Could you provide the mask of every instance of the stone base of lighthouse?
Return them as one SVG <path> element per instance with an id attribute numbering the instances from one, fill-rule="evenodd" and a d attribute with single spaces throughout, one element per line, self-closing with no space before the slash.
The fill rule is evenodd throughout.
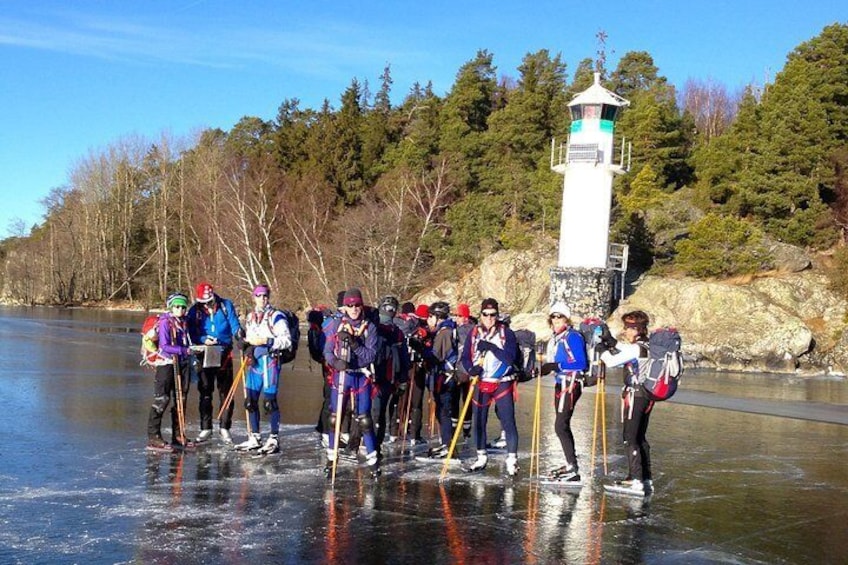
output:
<path id="1" fill-rule="evenodd" d="M 606 320 L 612 311 L 613 285 L 615 273 L 612 269 L 586 268 L 569 268 L 555 267 L 550 269 L 550 300 L 551 304 L 558 301 L 564 302 L 571 309 L 572 319 L 576 320 L 591 317 L 595 317 Z"/>

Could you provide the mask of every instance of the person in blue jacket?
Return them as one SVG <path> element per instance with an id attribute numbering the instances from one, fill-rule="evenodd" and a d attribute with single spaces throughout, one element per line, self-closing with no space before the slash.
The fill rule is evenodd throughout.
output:
<path id="1" fill-rule="evenodd" d="M 563 302 L 557 302 L 550 308 L 548 321 L 553 333 L 552 337 L 548 342 L 544 361 L 541 367 L 541 375 L 555 373 L 555 391 L 554 395 L 555 413 L 555 432 L 560 442 L 566 461 L 565 465 L 551 471 L 550 476 L 560 481 L 579 483 L 581 479 L 579 473 L 574 438 L 570 424 L 576 405 L 582 394 L 583 375 L 588 367 L 585 342 L 581 333 L 573 329 L 570 322 L 570 309 Z"/>
<path id="2" fill-rule="evenodd" d="M 196 439 L 197 443 L 209 440 L 212 434 L 213 408 L 213 397 L 216 386 L 219 394 L 219 402 L 223 403 L 233 384 L 233 343 L 241 334 L 242 330 L 235 307 L 231 301 L 216 294 L 211 284 L 203 282 L 195 287 L 195 302 L 188 311 L 186 318 L 192 343 L 198 346 L 205 346 L 199 356 L 198 384 L 200 425 L 202 429 Z M 232 401 L 222 415 L 219 425 L 219 432 L 222 440 L 226 443 L 232 443 L 230 431 L 234 406 Z M 209 348 L 216 348 L 217 355 L 213 356 Z M 205 359 L 207 352 L 210 359 Z"/>
<path id="3" fill-rule="evenodd" d="M 336 455 L 335 444 L 336 440 L 335 423 L 345 408 L 345 402 L 353 398 L 353 411 L 355 422 L 361 431 L 366 450 L 366 463 L 371 469 L 372 476 L 377 477 L 380 473 L 378 453 L 371 412 L 373 381 L 369 367 L 375 361 L 378 343 L 378 330 L 365 316 L 363 299 L 359 289 L 351 288 L 344 293 L 341 317 L 332 319 L 326 329 L 327 340 L 325 344 L 324 355 L 327 364 L 334 369 L 333 384 L 331 395 L 329 441 L 325 471 L 327 475 L 331 473 Z"/>
<path id="4" fill-rule="evenodd" d="M 515 418 L 515 372 L 513 364 L 517 355 L 517 342 L 514 332 L 498 320 L 499 312 L 498 302 L 492 298 L 487 298 L 482 301 L 479 322 L 469 333 L 464 346 L 461 360 L 466 372 L 464 378 L 477 378 L 479 382 L 474 393 L 474 436 L 477 449 L 477 459 L 464 469 L 470 472 L 481 471 L 487 466 L 486 433 L 489 406 L 494 403 L 497 408 L 497 416 L 506 435 L 507 443 L 506 471 L 509 476 L 514 476 L 518 470 L 517 456 L 519 439 Z"/>

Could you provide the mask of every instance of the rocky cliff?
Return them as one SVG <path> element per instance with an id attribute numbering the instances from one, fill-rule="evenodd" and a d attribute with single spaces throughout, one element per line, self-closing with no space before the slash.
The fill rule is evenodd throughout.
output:
<path id="1" fill-rule="evenodd" d="M 667 325 L 677 327 L 683 337 L 685 357 L 690 366 L 746 371 L 786 372 L 812 374 L 825 373 L 848 374 L 848 339 L 845 335 L 847 301 L 829 291 L 826 278 L 821 272 L 807 269 L 795 272 L 789 269 L 766 277 L 756 278 L 746 283 L 664 278 L 645 276 L 632 294 L 624 299 L 608 321 L 614 332 L 620 330 L 619 315 L 627 310 L 642 309 L 650 314 L 653 327 Z M 541 337 L 548 335 L 545 312 L 548 306 L 549 270 L 556 262 L 555 243 L 541 242 L 531 251 L 501 251 L 486 258 L 478 268 L 416 297 L 418 304 L 446 299 L 452 306 L 460 302 L 468 302 L 475 313 L 482 298 L 492 296 L 500 301 L 503 311 L 512 314 L 513 327 L 529 327 Z"/>

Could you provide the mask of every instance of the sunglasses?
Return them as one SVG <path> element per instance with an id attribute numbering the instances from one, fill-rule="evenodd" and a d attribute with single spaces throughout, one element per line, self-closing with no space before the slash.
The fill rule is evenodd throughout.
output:
<path id="1" fill-rule="evenodd" d="M 486 317 L 496 317 L 498 314 L 498 312 L 481 312 L 481 316 Z"/>
<path id="2" fill-rule="evenodd" d="M 354 308 L 362 308 L 364 304 L 360 303 L 356 303 L 354 304 L 348 304 L 344 305 L 347 307 Z"/>
<path id="3" fill-rule="evenodd" d="M 564 319 L 565 317 L 564 315 L 560 314 L 553 314 L 549 317 L 552 319 Z"/>

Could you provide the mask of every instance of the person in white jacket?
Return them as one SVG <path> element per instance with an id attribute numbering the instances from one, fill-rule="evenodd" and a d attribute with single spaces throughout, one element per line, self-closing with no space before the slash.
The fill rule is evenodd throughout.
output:
<path id="1" fill-rule="evenodd" d="M 649 317 L 645 312 L 638 310 L 626 313 L 621 317 L 624 327 L 622 341 L 617 341 L 607 332 L 597 338 L 596 349 L 603 352 L 599 358 L 609 367 L 625 366 L 625 372 L 622 399 L 623 438 L 628 462 L 628 475 L 620 484 L 636 493 L 648 494 L 652 489 L 652 473 L 650 451 L 650 446 L 646 438 L 646 434 L 654 402 L 646 396 L 640 382 L 639 376 L 646 368 L 648 360 L 648 331 Z"/>
<path id="2" fill-rule="evenodd" d="M 248 439 L 235 448 L 242 450 L 258 450 L 263 453 L 274 453 L 279 451 L 279 438 L 280 414 L 277 398 L 277 393 L 281 364 L 278 354 L 293 345 L 285 314 L 269 304 L 270 288 L 262 283 L 253 289 L 254 309 L 247 317 L 245 325 L 245 339 L 246 347 L 244 355 L 249 367 L 245 373 L 246 405 L 249 415 Z M 270 433 L 265 443 L 261 445 L 259 402 L 260 395 L 264 395 L 264 409 L 270 420 Z"/>

